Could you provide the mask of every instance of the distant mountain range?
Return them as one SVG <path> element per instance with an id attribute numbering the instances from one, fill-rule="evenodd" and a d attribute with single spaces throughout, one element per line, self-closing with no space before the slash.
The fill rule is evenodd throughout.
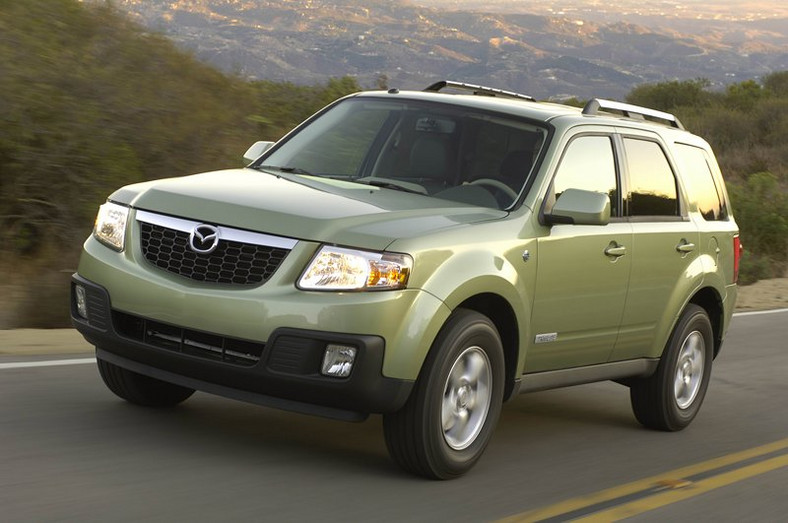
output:
<path id="1" fill-rule="evenodd" d="M 117 0 L 113 3 L 146 27 L 160 30 L 204 60 L 249 78 L 310 84 L 345 75 L 355 76 L 363 87 L 386 85 L 403 88 L 421 88 L 438 79 L 452 79 L 524 92 L 539 98 L 600 96 L 621 98 L 637 84 L 680 79 L 706 78 L 718 86 L 788 69 L 788 19 L 702 21 L 672 18 L 668 23 L 654 16 L 632 17 L 633 22 L 580 19 L 578 12 L 571 16 L 436 9 L 396 0 L 341 0 L 334 2 L 315 0 Z"/>

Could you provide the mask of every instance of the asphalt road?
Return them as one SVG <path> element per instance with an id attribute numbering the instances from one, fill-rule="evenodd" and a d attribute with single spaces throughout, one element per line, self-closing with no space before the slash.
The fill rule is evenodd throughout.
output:
<path id="1" fill-rule="evenodd" d="M 15 368 L 14 362 L 86 358 L 91 355 L 0 355 L 0 521 L 299 521 L 488 521 L 509 517 L 563 520 L 596 513 L 603 521 L 631 515 L 634 521 L 786 521 L 788 508 L 788 311 L 736 317 L 720 357 L 715 361 L 711 386 L 700 414 L 689 428 L 679 433 L 659 433 L 640 428 L 631 413 L 626 388 L 609 382 L 521 396 L 508 403 L 489 449 L 474 470 L 459 480 L 440 482 L 422 480 L 400 472 L 386 455 L 379 416 L 358 425 L 275 411 L 199 393 L 177 409 L 161 411 L 138 408 L 118 400 L 103 386 L 93 363 Z"/>

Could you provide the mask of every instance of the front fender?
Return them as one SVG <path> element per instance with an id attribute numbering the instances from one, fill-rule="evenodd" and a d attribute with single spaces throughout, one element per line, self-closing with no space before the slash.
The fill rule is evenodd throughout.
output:
<path id="1" fill-rule="evenodd" d="M 525 361 L 525 348 L 530 337 L 529 323 L 533 301 L 533 291 L 535 287 L 536 271 L 535 257 L 537 244 L 535 240 L 528 240 L 500 249 L 470 249 L 444 256 L 434 272 L 423 283 L 422 289 L 443 301 L 448 309 L 452 311 L 476 297 L 484 295 L 494 295 L 509 303 L 517 324 L 511 327 L 518 333 L 518 351 L 516 355 L 516 369 L 522 369 Z M 530 258 L 523 255 L 524 251 L 529 251 Z M 486 311 L 491 316 L 495 315 L 496 311 Z"/>

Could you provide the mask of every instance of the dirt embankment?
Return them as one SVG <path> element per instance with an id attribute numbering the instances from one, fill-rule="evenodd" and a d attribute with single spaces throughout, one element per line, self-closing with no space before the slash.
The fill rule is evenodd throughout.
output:
<path id="1" fill-rule="evenodd" d="M 736 304 L 736 310 L 740 311 L 784 308 L 788 308 L 788 277 L 757 281 L 759 282 L 751 285 L 739 287 L 739 292 Z"/>

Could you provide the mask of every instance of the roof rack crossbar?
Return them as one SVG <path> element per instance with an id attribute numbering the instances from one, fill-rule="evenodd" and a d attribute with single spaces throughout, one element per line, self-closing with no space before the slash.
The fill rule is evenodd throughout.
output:
<path id="1" fill-rule="evenodd" d="M 498 96 L 518 99 L 530 101 L 536 101 L 533 97 L 527 95 L 505 90 L 466 83 L 445 80 L 434 83 L 423 90 L 425 91 L 438 92 L 446 87 L 462 90 L 470 91 L 477 95 Z"/>
<path id="2" fill-rule="evenodd" d="M 675 115 L 668 113 L 625 103 L 603 99 L 595 98 L 589 101 L 582 110 L 582 114 L 591 115 L 596 115 L 600 110 L 611 110 L 620 111 L 626 117 L 636 119 L 643 120 L 647 117 L 660 120 L 667 122 L 670 126 L 683 130 L 684 126 Z"/>

